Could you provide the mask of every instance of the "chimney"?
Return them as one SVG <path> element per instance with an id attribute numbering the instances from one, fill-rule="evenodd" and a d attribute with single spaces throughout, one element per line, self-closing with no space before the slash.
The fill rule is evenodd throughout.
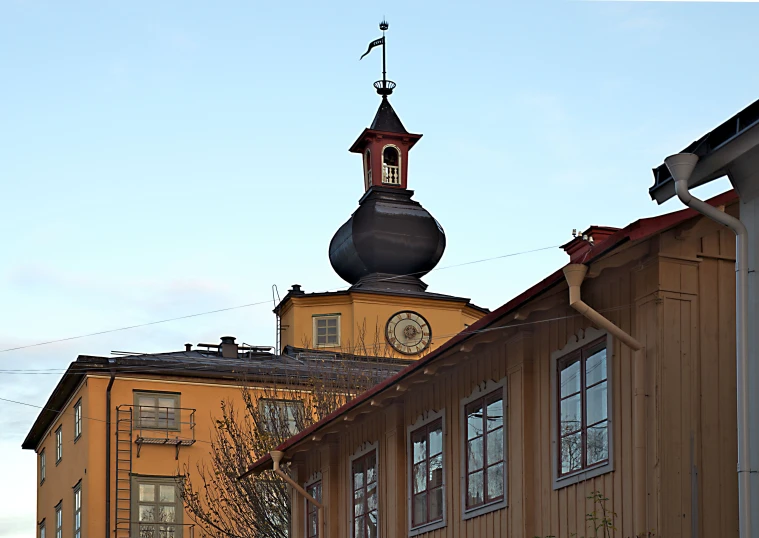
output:
<path id="1" fill-rule="evenodd" d="M 301 285 L 297 284 L 293 284 L 291 288 L 291 289 L 287 291 L 292 295 L 303 295 L 306 293 L 302 291 L 301 286 Z"/>
<path id="2" fill-rule="evenodd" d="M 582 263 L 587 253 L 594 247 L 601 244 L 609 237 L 621 229 L 618 228 L 599 226 L 590 226 L 585 232 L 578 233 L 576 237 L 560 247 L 570 256 L 570 263 Z"/>
<path id="3" fill-rule="evenodd" d="M 185 351 L 188 352 L 192 351 L 192 344 L 188 343 L 186 343 L 185 346 Z"/>
<path id="4" fill-rule="evenodd" d="M 223 358 L 238 358 L 238 345 L 235 341 L 235 337 L 231 336 L 222 336 L 221 339 L 221 354 Z"/>

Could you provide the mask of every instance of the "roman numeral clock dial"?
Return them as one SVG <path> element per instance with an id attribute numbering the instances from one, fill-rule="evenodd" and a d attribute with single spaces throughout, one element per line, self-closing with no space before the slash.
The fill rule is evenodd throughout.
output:
<path id="1" fill-rule="evenodd" d="M 414 355 L 420 353 L 428 347 L 431 341 L 431 329 L 429 324 L 424 317 L 417 313 L 412 311 L 402 311 L 393 315 L 388 321 L 386 327 L 386 338 L 388 342 L 394 349 L 400 353 L 408 355 Z"/>

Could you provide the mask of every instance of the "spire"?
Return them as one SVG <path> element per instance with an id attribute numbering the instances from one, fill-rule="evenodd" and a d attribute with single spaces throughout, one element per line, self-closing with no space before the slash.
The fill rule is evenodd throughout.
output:
<path id="1" fill-rule="evenodd" d="M 389 102 L 386 96 L 383 97 L 374 119 L 369 128 L 373 130 L 387 132 L 403 134 L 408 134 L 400 119 Z"/>

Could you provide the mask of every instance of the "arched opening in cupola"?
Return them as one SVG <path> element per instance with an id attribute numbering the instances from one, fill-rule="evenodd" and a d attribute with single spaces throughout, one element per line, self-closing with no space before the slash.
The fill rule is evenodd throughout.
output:
<path id="1" fill-rule="evenodd" d="M 372 184 L 372 180 L 371 157 L 371 153 L 368 148 L 365 153 L 364 159 L 365 181 L 365 190 L 368 190 Z"/>
<path id="2" fill-rule="evenodd" d="M 389 145 L 383 148 L 383 171 L 382 183 L 394 185 L 401 185 L 401 157 L 399 149 L 395 146 Z"/>

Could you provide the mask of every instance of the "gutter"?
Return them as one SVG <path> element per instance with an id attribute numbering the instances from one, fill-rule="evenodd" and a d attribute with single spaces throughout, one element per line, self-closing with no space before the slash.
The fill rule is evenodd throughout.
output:
<path id="1" fill-rule="evenodd" d="M 105 468 L 106 474 L 105 511 L 105 537 L 110 536 L 111 495 L 111 390 L 115 379 L 115 375 L 112 370 L 106 393 L 106 457 Z"/>
<path id="2" fill-rule="evenodd" d="M 645 356 L 643 344 L 624 331 L 581 300 L 581 285 L 589 268 L 582 264 L 568 264 L 563 270 L 569 289 L 569 305 L 596 326 L 606 330 L 610 334 L 621 341 L 633 351 L 634 370 L 633 385 L 633 440 L 633 517 L 635 533 L 645 533 L 647 528 L 646 477 L 646 441 L 645 418 Z"/>
<path id="3" fill-rule="evenodd" d="M 306 490 L 297 483 L 280 468 L 280 462 L 284 456 L 284 452 L 274 450 L 269 453 L 273 463 L 273 471 L 290 485 L 303 497 L 317 507 L 317 535 L 322 537 L 324 528 L 324 518 L 323 514 L 324 505 L 306 492 Z"/>
<path id="4" fill-rule="evenodd" d="M 700 157 L 691 153 L 680 153 L 666 158 L 665 163 L 675 181 L 675 192 L 682 203 L 718 223 L 731 229 L 736 235 L 736 344 L 738 448 L 739 534 L 741 538 L 751 537 L 751 498 L 750 475 L 752 471 L 750 463 L 750 441 L 752 434 L 752 424 L 750 420 L 749 397 L 750 385 L 748 359 L 748 266 L 749 257 L 748 231 L 745 225 L 739 220 L 695 197 L 688 191 L 688 183 Z"/>

